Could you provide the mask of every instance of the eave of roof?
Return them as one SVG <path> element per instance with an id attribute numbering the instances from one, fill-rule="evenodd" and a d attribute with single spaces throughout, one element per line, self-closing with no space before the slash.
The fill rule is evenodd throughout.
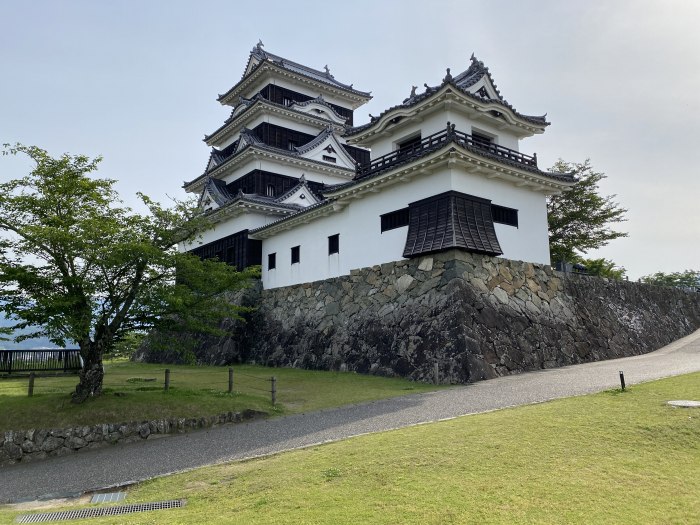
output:
<path id="1" fill-rule="evenodd" d="M 239 152 L 225 160 L 222 164 L 192 180 L 183 184 L 183 188 L 187 191 L 197 191 L 207 176 L 217 177 L 237 163 L 241 162 L 250 156 L 259 154 L 286 162 L 300 164 L 319 171 L 324 171 L 333 173 L 338 176 L 351 178 L 355 175 L 355 171 L 332 164 L 305 158 L 294 152 L 288 150 L 276 148 L 262 144 L 249 144 Z"/>
<path id="2" fill-rule="evenodd" d="M 217 100 L 222 104 L 226 105 L 251 83 L 261 76 L 267 70 L 272 71 L 284 76 L 289 76 L 305 82 L 324 87 L 331 92 L 357 102 L 358 103 L 355 107 L 365 103 L 372 98 L 370 92 L 363 92 L 333 81 L 333 82 L 312 76 L 303 72 L 286 68 L 278 63 L 266 59 L 261 61 L 246 75 L 242 79 L 226 92 L 218 96 Z"/>
<path id="3" fill-rule="evenodd" d="M 252 209 L 266 213 L 270 213 L 284 216 L 292 214 L 302 209 L 297 205 L 278 203 L 268 199 L 264 199 L 258 196 L 247 194 L 242 195 L 239 193 L 233 200 L 218 208 L 206 213 L 213 221 L 220 221 L 236 214 L 237 211 L 241 213 Z"/>
<path id="4" fill-rule="evenodd" d="M 256 239 L 264 239 L 272 236 L 281 231 L 293 228 L 296 224 L 308 222 L 317 218 L 328 214 L 335 210 L 336 206 L 333 201 L 328 199 L 307 207 L 294 214 L 277 220 L 264 226 L 249 230 L 249 238 Z"/>
<path id="5" fill-rule="evenodd" d="M 476 102 L 487 111 L 492 109 L 505 110 L 510 113 L 515 120 L 520 120 L 542 130 L 551 123 L 546 121 L 546 116 L 533 116 L 520 113 L 503 99 L 486 99 L 468 91 L 467 88 L 476 83 L 486 74 L 498 95 L 501 96 L 487 69 L 481 62 L 484 69 L 480 76 L 475 75 L 467 81 L 462 86 L 458 84 L 457 79 L 468 73 L 469 69 L 453 78 L 449 71 L 441 84 L 434 87 L 426 86 L 425 92 L 415 95 L 413 94 L 402 102 L 385 110 L 377 116 L 371 116 L 371 122 L 348 129 L 344 136 L 354 138 L 359 141 L 358 136 L 388 120 L 389 115 L 400 111 L 413 108 L 435 96 L 439 96 L 451 87 L 454 92 Z"/>
<path id="6" fill-rule="evenodd" d="M 325 118 L 300 111 L 284 105 L 275 103 L 261 97 L 255 100 L 250 104 L 240 113 L 226 120 L 223 125 L 209 135 L 205 135 L 203 141 L 212 147 L 220 138 L 230 133 L 236 131 L 230 128 L 236 128 L 241 125 L 244 120 L 251 117 L 257 112 L 268 110 L 280 113 L 288 117 L 296 118 L 305 122 L 323 126 L 323 127 L 332 126 L 337 132 L 343 132 L 347 129 L 346 126 L 338 124 Z"/>
<path id="7" fill-rule="evenodd" d="M 351 194 L 368 191 L 397 177 L 404 177 L 406 173 L 418 174 L 428 165 L 435 165 L 435 161 L 446 162 L 451 159 L 465 163 L 475 170 L 487 170 L 491 172 L 491 178 L 504 178 L 513 180 L 524 186 L 528 186 L 537 191 L 544 191 L 550 193 L 559 193 L 566 190 L 576 182 L 575 178 L 569 174 L 559 174 L 543 172 L 538 169 L 505 160 L 495 156 L 487 155 L 475 148 L 466 148 L 452 141 L 422 157 L 410 159 L 406 163 L 397 164 L 386 170 L 368 176 L 344 183 L 332 186 L 322 192 L 323 197 L 339 199 Z"/>

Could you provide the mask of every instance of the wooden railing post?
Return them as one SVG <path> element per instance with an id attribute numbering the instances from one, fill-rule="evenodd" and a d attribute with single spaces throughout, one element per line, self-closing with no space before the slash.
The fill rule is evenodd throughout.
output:
<path id="1" fill-rule="evenodd" d="M 31 397 L 33 396 L 34 386 L 35 377 L 35 373 L 31 372 L 29 376 L 28 392 L 28 396 Z"/>
<path id="2" fill-rule="evenodd" d="M 273 406 L 276 404 L 276 395 L 277 391 L 276 382 L 276 377 L 272 376 L 270 380 L 271 380 L 271 402 Z"/>

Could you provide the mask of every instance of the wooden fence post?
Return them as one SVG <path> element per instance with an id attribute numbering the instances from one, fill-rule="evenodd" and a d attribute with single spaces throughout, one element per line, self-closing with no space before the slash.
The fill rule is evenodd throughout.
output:
<path id="1" fill-rule="evenodd" d="M 170 369 L 165 369 L 165 376 L 164 391 L 168 391 L 170 386 Z"/>
<path id="2" fill-rule="evenodd" d="M 273 407 L 276 403 L 276 395 L 277 391 L 276 382 L 276 377 L 272 376 L 270 380 L 271 380 L 271 400 Z"/>
<path id="3" fill-rule="evenodd" d="M 31 397 L 33 396 L 34 386 L 35 377 L 35 373 L 31 372 L 29 376 L 28 392 L 28 396 Z"/>
<path id="4" fill-rule="evenodd" d="M 228 373 L 228 393 L 232 393 L 233 391 L 233 368 L 229 366 Z"/>

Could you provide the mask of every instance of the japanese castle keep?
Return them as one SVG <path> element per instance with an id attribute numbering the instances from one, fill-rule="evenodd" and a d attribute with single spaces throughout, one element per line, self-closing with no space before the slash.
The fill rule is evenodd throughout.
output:
<path id="1" fill-rule="evenodd" d="M 218 364 L 253 361 L 259 364 L 370 373 L 452 383 L 463 383 L 525 371 L 643 353 L 663 346 L 700 326 L 700 304 L 696 295 L 680 290 L 555 272 L 550 266 L 546 197 L 569 189 L 575 182 L 573 176 L 542 171 L 534 154 L 520 153 L 520 140 L 546 131 L 546 117 L 521 114 L 503 98 L 486 66 L 473 56 L 465 71 L 455 75 L 448 69 L 440 84 L 404 90 L 409 95 L 364 124 L 356 125 L 354 111 L 370 100 L 370 93 L 335 79 L 327 67 L 317 70 L 267 52 L 260 43 L 252 49 L 242 79 L 217 100 L 232 109 L 228 120 L 204 138 L 212 150 L 203 174 L 186 183 L 216 226 L 184 249 L 204 258 L 216 257 L 240 268 L 261 264 L 261 281 L 230 298 L 255 307 L 244 322 L 224 320 L 222 337 L 194 337 L 194 353 L 199 363 Z M 153 360 L 179 358 L 152 353 Z"/>
<path id="2" fill-rule="evenodd" d="M 521 139 L 545 132 L 546 117 L 521 114 L 502 97 L 486 66 L 473 56 L 467 70 L 453 76 L 449 71 L 439 84 L 419 92 L 414 86 L 406 99 L 359 126 L 354 126 L 354 111 L 371 99 L 370 93 L 336 80 L 329 70 L 319 71 L 266 51 L 261 42 L 252 49 L 242 79 L 217 99 L 232 109 L 228 119 L 203 139 L 212 149 L 203 174 L 184 184 L 185 191 L 200 195 L 200 203 L 217 225 L 195 243 L 182 247 L 202 257 L 216 257 L 238 267 L 262 265 L 262 285 L 267 289 L 347 275 L 355 269 L 454 249 L 549 265 L 546 196 L 567 190 L 575 181 L 571 176 L 540 171 L 536 156 L 519 152 Z"/>

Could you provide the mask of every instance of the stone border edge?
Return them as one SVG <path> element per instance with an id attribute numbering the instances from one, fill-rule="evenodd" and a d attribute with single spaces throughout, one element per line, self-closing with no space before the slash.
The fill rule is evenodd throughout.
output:
<path id="1" fill-rule="evenodd" d="M 184 433 L 195 430 L 209 428 L 230 423 L 238 423 L 267 416 L 268 413 L 250 409 L 239 412 L 227 412 L 212 416 L 193 418 L 173 418 L 115 423 L 106 423 L 89 426 L 80 426 L 57 429 L 35 429 L 15 431 L 7 431 L 0 435 L 0 467 L 18 463 L 35 461 L 70 454 L 81 450 L 98 448 L 110 445 L 139 441 L 154 436 L 161 436 L 177 433 Z"/>

